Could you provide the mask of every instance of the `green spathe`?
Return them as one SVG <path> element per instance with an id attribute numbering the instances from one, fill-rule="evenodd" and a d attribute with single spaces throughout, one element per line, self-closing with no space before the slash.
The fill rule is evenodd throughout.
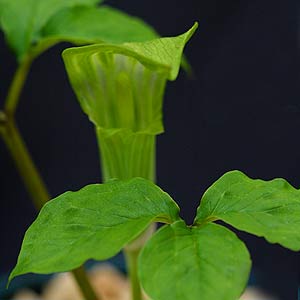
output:
<path id="1" fill-rule="evenodd" d="M 197 28 L 197 22 L 188 32 L 176 37 L 155 39 L 150 41 L 120 44 L 110 44 L 104 43 L 95 45 L 65 49 L 63 57 L 68 75 L 73 88 L 85 113 L 89 116 L 90 120 L 98 127 L 109 129 L 129 129 L 134 132 L 141 131 L 157 134 L 163 132 L 162 117 L 162 103 L 166 79 L 175 80 L 179 70 L 184 46 Z"/>
<path id="2" fill-rule="evenodd" d="M 175 80 L 179 70 L 184 47 L 197 28 L 197 22 L 193 27 L 185 33 L 176 37 L 162 38 L 144 42 L 117 44 L 110 44 L 104 43 L 88 46 L 67 49 L 62 53 L 68 75 L 72 86 L 83 110 L 95 125 L 100 151 L 102 168 L 105 181 L 111 178 L 127 179 L 138 176 L 155 181 L 155 136 L 163 132 L 162 112 L 163 96 L 167 79 Z"/>
<path id="3" fill-rule="evenodd" d="M 155 181 L 155 135 L 147 132 L 135 132 L 135 133 L 128 129 L 110 129 L 96 128 L 96 132 L 99 144 L 101 157 L 102 175 L 103 180 L 106 181 L 112 178 L 126 179 L 138 176 L 154 181 Z"/>
<path id="4" fill-rule="evenodd" d="M 157 134 L 163 132 L 162 119 L 162 104 L 166 78 L 166 74 L 146 67 L 136 59 L 127 53 L 126 55 L 122 53 L 123 45 L 115 45 L 99 44 L 90 46 L 74 48 L 65 50 L 63 56 L 70 81 L 83 110 L 97 127 L 107 129 L 129 129 L 133 132 L 143 131 L 148 133 Z"/>
<path id="5" fill-rule="evenodd" d="M 195 224 L 201 224 L 213 220 L 219 219 L 239 229 L 258 236 L 265 237 L 270 243 L 278 243 L 285 247 L 296 251 L 300 251 L 300 191 L 295 189 L 285 179 L 276 179 L 269 181 L 265 181 L 258 179 L 252 180 L 240 171 L 233 171 L 225 174 L 210 187 L 203 196 L 199 207 L 197 213 Z"/>
<path id="6" fill-rule="evenodd" d="M 34 223 L 30 226 L 25 235 L 17 264 L 10 276 L 9 281 L 19 275 L 32 272 L 46 274 L 56 272 L 68 271 L 80 266 L 88 259 L 104 260 L 117 254 L 122 248 L 145 230 L 152 222 L 159 221 L 171 223 L 179 219 L 178 214 L 179 210 L 177 205 L 169 196 L 151 182 L 140 177 L 126 181 L 113 180 L 107 183 L 90 185 L 76 192 L 67 192 L 49 202 L 43 207 Z"/>
<path id="7" fill-rule="evenodd" d="M 175 80 L 177 76 L 180 65 L 183 49 L 185 45 L 198 27 L 197 21 L 190 30 L 183 34 L 175 37 L 168 37 L 156 39 L 150 41 L 130 43 L 125 43 L 121 45 L 103 44 L 80 47 L 66 49 L 63 54 L 69 76 L 73 78 L 73 68 L 80 69 L 79 60 L 86 59 L 96 54 L 108 52 L 109 53 L 114 53 L 132 57 L 138 60 L 139 62 L 152 69 L 161 71 L 167 71 L 169 80 Z M 80 74 L 76 75 L 80 77 Z M 76 87 L 74 87 L 75 91 Z"/>
<path id="8" fill-rule="evenodd" d="M 222 226 L 216 224 L 210 223 L 200 227 L 187 227 L 181 220 L 170 225 L 167 225 L 158 231 L 145 246 L 141 254 L 139 262 L 140 279 L 144 289 L 151 299 L 160 300 L 172 299 L 175 300 L 210 300 L 214 299 L 231 300 L 236 300 L 241 294 L 244 289 L 247 282 L 250 270 L 251 264 L 250 256 L 243 242 L 238 239 L 234 233 Z"/>

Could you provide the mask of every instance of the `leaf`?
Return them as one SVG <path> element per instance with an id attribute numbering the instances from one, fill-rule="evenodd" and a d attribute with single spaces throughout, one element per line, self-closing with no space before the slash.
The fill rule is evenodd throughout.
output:
<path id="1" fill-rule="evenodd" d="M 67 192 L 59 196 L 45 205 L 34 222 L 26 232 L 16 266 L 10 275 L 9 282 L 16 276 L 30 272 L 46 274 L 71 270 L 81 265 L 88 259 L 102 260 L 114 256 L 128 243 L 134 239 L 140 234 L 153 222 L 172 222 L 178 219 L 178 206 L 169 196 L 151 182 L 140 178 L 136 178 L 126 181 L 111 181 L 105 184 L 96 184 L 90 185 L 76 192 Z"/>
<path id="2" fill-rule="evenodd" d="M 141 41 L 150 40 L 158 37 L 157 33 L 150 26 L 140 19 L 129 15 L 121 11 L 108 6 L 94 7 L 83 7 L 77 6 L 62 10 L 52 17 L 41 31 L 39 43 L 30 51 L 35 56 L 37 56 L 48 48 L 62 41 L 67 41 L 77 45 L 83 45 L 106 42 L 111 43 L 117 43 Z"/>
<path id="3" fill-rule="evenodd" d="M 64 8 L 71 7 L 78 5 L 85 6 L 89 6 L 94 5 L 100 2 L 99 0 L 25 0 L 0 0 L 0 20 L 1 26 L 4 32 L 9 45 L 14 51 L 20 60 L 28 50 L 31 44 L 35 42 L 39 39 L 40 30 L 55 13 Z"/>
<path id="4" fill-rule="evenodd" d="M 144 289 L 151 299 L 160 300 L 193 300 L 197 299 L 206 300 L 218 299 L 227 300 L 236 300 L 242 292 L 247 282 L 251 265 L 249 254 L 243 242 L 238 239 L 234 233 L 222 226 L 212 223 L 206 224 L 200 227 L 187 227 L 182 220 L 169 225 L 165 226 L 156 233 L 148 242 L 142 251 L 139 261 L 139 276 Z"/>
<path id="5" fill-rule="evenodd" d="M 46 24 L 41 33 L 42 37 L 50 37 L 56 39 L 74 42 L 79 41 L 79 43 L 82 41 L 93 43 L 100 42 L 113 43 L 136 42 L 141 42 L 153 39 L 158 37 L 158 35 L 152 28 L 139 18 L 133 17 L 121 11 L 108 6 L 103 6 L 99 7 L 74 7 L 62 10 L 57 14 Z"/>
<path id="6" fill-rule="evenodd" d="M 198 209 L 195 224 L 202 224 L 211 220 L 215 220 L 219 219 L 239 229 L 264 238 L 271 243 L 278 243 L 285 247 L 296 251 L 300 250 L 300 192 L 291 186 L 288 182 L 283 179 L 276 179 L 269 181 L 265 181 L 257 179 L 254 180 L 249 178 L 240 171 L 231 171 L 224 175 L 218 180 L 207 190 L 202 198 L 201 203 Z"/>

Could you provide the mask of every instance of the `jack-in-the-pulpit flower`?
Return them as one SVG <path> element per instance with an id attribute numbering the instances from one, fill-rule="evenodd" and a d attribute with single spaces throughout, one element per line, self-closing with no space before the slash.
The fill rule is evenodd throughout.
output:
<path id="1" fill-rule="evenodd" d="M 197 28 L 197 23 L 189 31 L 176 37 L 160 38 L 145 42 L 117 44 L 110 44 L 104 43 L 83 47 L 71 48 L 64 51 L 63 57 L 70 81 L 84 111 L 95 125 L 98 139 L 104 180 L 112 178 L 126 179 L 137 176 L 154 180 L 155 168 L 155 136 L 163 132 L 162 109 L 164 91 L 167 80 L 175 80 L 178 74 L 184 46 Z"/>

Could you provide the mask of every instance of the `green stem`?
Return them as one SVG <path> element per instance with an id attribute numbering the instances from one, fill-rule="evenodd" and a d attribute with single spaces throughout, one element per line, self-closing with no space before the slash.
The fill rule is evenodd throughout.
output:
<path id="1" fill-rule="evenodd" d="M 4 107 L 4 111 L 0 111 L 0 134 L 10 153 L 27 190 L 30 195 L 37 210 L 40 210 L 43 205 L 50 199 L 50 197 L 45 184 L 33 161 L 28 150 L 16 125 L 14 116 L 18 105 L 23 86 L 24 86 L 33 58 L 28 55 L 20 64 L 14 76 L 8 92 Z M 95 300 L 97 299 L 84 271 L 79 269 L 72 271 L 72 272 L 86 300 Z"/>
<path id="2" fill-rule="evenodd" d="M 138 268 L 138 257 L 140 250 L 140 249 L 135 251 L 131 250 L 126 250 L 125 248 L 124 252 L 128 271 L 130 280 L 131 290 L 131 294 L 132 300 L 142 300 L 142 293 L 139 281 L 137 272 Z"/>
<path id="3" fill-rule="evenodd" d="M 83 267 L 84 266 L 82 266 L 78 268 L 73 270 L 72 272 L 76 281 L 80 288 L 85 300 L 96 300 L 101 298 L 97 297 L 94 291 L 91 286 L 86 273 Z"/>
<path id="4" fill-rule="evenodd" d="M 18 129 L 13 119 L 9 119 L 6 123 L 5 127 L 3 131 L 1 131 L 3 139 L 13 159 L 26 188 L 31 197 L 36 208 L 40 210 L 43 205 L 51 198 L 44 183 L 29 153 Z"/>
<path id="5" fill-rule="evenodd" d="M 138 257 L 140 252 L 146 243 L 153 234 L 157 225 L 153 222 L 140 236 L 125 247 L 124 251 L 127 269 L 130 278 L 131 290 L 132 300 L 142 300 L 142 291 L 139 280 L 138 275 Z"/>
<path id="6" fill-rule="evenodd" d="M 0 133 L 13 159 L 26 188 L 32 199 L 35 206 L 38 210 L 51 198 L 44 183 L 33 161 L 18 129 L 16 125 L 14 116 L 19 102 L 20 96 L 28 74 L 33 59 L 29 56 L 26 56 L 22 61 L 16 71 L 11 84 L 9 88 L 7 97 L 5 103 L 3 112 L 0 112 L 0 124 L 1 128 Z"/>
<path id="7" fill-rule="evenodd" d="M 17 108 L 22 90 L 26 80 L 29 71 L 31 66 L 32 60 L 33 58 L 28 55 L 24 57 L 24 58 L 19 65 L 16 71 L 11 84 L 9 88 L 7 96 L 4 107 L 4 110 L 7 115 L 13 117 Z"/>

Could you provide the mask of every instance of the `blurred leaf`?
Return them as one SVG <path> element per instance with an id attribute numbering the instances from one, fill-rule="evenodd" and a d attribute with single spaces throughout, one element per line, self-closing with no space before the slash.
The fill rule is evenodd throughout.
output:
<path id="1" fill-rule="evenodd" d="M 9 281 L 16 276 L 30 272 L 46 274 L 71 270 L 81 265 L 88 259 L 102 260 L 114 256 L 128 243 L 134 239 L 146 229 L 150 223 L 157 221 L 172 222 L 178 219 L 178 207 L 168 194 L 149 181 L 141 178 L 136 178 L 126 181 L 113 180 L 107 183 L 90 185 L 76 192 L 67 192 L 50 201 L 43 207 L 34 223 L 30 226 L 25 235 L 17 264 L 10 276 Z"/>
<path id="2" fill-rule="evenodd" d="M 38 41 L 40 37 L 40 31 L 52 16 L 60 10 L 67 7 L 72 7 L 78 5 L 84 5 L 88 6 L 95 5 L 102 1 L 98 0 L 0 0 L 0 22 L 8 43 L 20 60 L 32 44 Z"/>
<path id="3" fill-rule="evenodd" d="M 181 220 L 170 225 L 166 225 L 155 234 L 148 242 L 142 251 L 139 262 L 139 273 L 141 282 L 144 289 L 151 299 L 160 300 L 193 300 L 197 299 L 206 300 L 218 299 L 227 300 L 236 300 L 241 294 L 244 289 L 248 279 L 251 265 L 249 254 L 243 242 L 238 239 L 234 233 L 222 226 L 212 223 L 206 224 L 200 227 L 187 227 Z"/>
<path id="4" fill-rule="evenodd" d="M 224 175 L 218 180 L 207 190 L 202 198 L 200 206 L 198 209 L 195 224 L 202 224 L 212 220 L 220 219 L 237 228 L 255 235 L 264 237 L 271 243 L 278 243 L 285 247 L 296 251 L 300 250 L 300 191 L 292 187 L 288 182 L 283 179 L 275 179 L 270 181 L 256 180 L 250 179 L 246 175 L 239 171 L 231 171 Z"/>
<path id="5" fill-rule="evenodd" d="M 42 30 L 41 36 L 47 38 L 49 37 L 60 40 L 72 41 L 74 43 L 83 41 L 93 43 L 100 42 L 113 43 L 136 42 L 141 42 L 153 39 L 158 37 L 157 33 L 148 25 L 140 19 L 129 15 L 116 9 L 106 6 L 102 6 L 97 8 L 93 7 L 75 7 L 62 10 L 51 19 Z"/>
<path id="6" fill-rule="evenodd" d="M 158 37 L 157 33 L 147 24 L 143 20 L 129 15 L 116 9 L 107 6 L 95 7 L 82 7 L 78 6 L 62 10 L 58 13 L 46 24 L 41 32 L 40 40 L 31 51 L 35 57 L 48 48 L 62 41 L 67 41 L 77 45 L 83 45 L 106 42 L 109 43 L 119 43 L 151 40 Z"/>

